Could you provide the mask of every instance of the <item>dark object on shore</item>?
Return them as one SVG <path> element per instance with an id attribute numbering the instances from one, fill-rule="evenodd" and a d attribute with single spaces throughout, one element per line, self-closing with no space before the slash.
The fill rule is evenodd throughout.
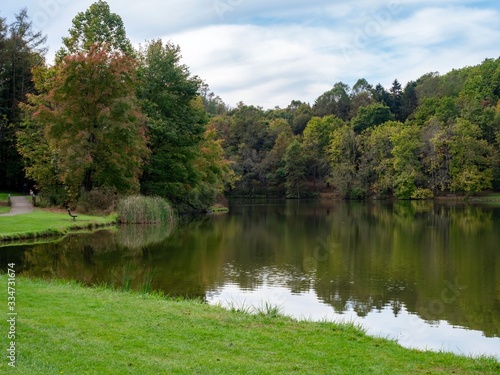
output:
<path id="1" fill-rule="evenodd" d="M 36 204 L 36 193 L 32 190 L 30 190 L 29 194 L 32 198 L 32 204 L 35 208 Z"/>
<path id="2" fill-rule="evenodd" d="M 68 206 L 67 210 L 70 217 L 71 216 L 75 222 L 77 216 L 78 216 L 77 214 L 73 214 Z"/>

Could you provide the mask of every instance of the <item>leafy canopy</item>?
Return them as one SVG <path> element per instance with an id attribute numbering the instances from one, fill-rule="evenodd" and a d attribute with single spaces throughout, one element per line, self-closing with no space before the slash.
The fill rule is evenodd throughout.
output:
<path id="1" fill-rule="evenodd" d="M 32 120 L 44 127 L 45 138 L 52 149 L 58 151 L 58 167 L 61 171 L 61 179 L 68 191 L 70 199 L 76 199 L 82 186 L 87 192 L 95 187 L 102 186 L 115 187 L 119 192 L 129 193 L 138 191 L 142 161 L 147 152 L 142 116 L 135 95 L 136 81 L 135 76 L 136 66 L 134 58 L 110 50 L 106 44 L 92 46 L 88 53 L 82 52 L 65 57 L 62 62 L 52 68 L 40 69 L 34 77 L 41 94 L 30 96 Z"/>
<path id="2" fill-rule="evenodd" d="M 84 12 L 79 12 L 72 22 L 72 26 L 69 30 L 69 37 L 63 37 L 64 46 L 58 53 L 59 59 L 67 55 L 90 50 L 93 45 L 105 43 L 109 45 L 110 50 L 114 52 L 119 51 L 131 55 L 133 54 L 133 48 L 131 43 L 127 37 L 123 22 L 120 16 L 110 11 L 110 6 L 104 1 L 100 0 L 93 4 Z"/>

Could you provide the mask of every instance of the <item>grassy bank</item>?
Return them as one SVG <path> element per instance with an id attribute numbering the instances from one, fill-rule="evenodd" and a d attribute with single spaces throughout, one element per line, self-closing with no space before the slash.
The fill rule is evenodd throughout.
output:
<path id="1" fill-rule="evenodd" d="M 156 296 L 142 296 L 138 294 L 112 291 L 104 288 L 84 288 L 74 283 L 37 281 L 18 277 L 16 281 L 16 310 L 19 314 L 16 323 L 16 369 L 8 369 L 8 359 L 2 355 L 1 373 L 24 374 L 294 374 L 494 374 L 500 372 L 500 364 L 491 359 L 473 359 L 441 353 L 423 352 L 405 349 L 390 341 L 368 337 L 352 326 L 326 323 L 297 322 L 285 317 L 270 314 L 250 315 L 226 310 L 194 301 L 175 301 Z M 6 296 L 7 275 L 0 275 L 1 292 Z M 1 319 L 0 332 L 8 332 L 7 322 Z M 2 346 L 8 347 L 5 333 Z"/>
<path id="2" fill-rule="evenodd" d="M 0 241 L 34 238 L 65 234 L 73 230 L 95 228 L 101 226 L 110 225 L 116 222 L 116 216 L 110 216 L 106 217 L 83 215 L 79 215 L 75 222 L 67 213 L 61 212 L 54 212 L 38 209 L 37 208 L 34 212 L 16 216 L 0 217 Z"/>

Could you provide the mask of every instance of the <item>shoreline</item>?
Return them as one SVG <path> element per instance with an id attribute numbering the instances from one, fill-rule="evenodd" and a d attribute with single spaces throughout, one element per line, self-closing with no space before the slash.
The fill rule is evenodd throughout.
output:
<path id="1" fill-rule="evenodd" d="M 70 233 L 85 230 L 94 230 L 117 225 L 117 220 L 116 215 L 105 216 L 79 215 L 75 222 L 66 212 L 66 214 L 43 209 L 36 209 L 33 212 L 21 215 L 0 217 L 0 243 L 6 243 L 14 241 L 64 236 Z"/>
<path id="2" fill-rule="evenodd" d="M 13 373 L 26 374 L 67 373 L 174 373 L 181 374 L 204 373 L 286 374 L 291 373 L 311 374 L 344 373 L 438 374 L 459 373 L 492 374 L 500 372 L 500 362 L 490 357 L 468 357 L 442 352 L 424 351 L 404 348 L 392 340 L 368 336 L 362 329 L 351 324 L 300 321 L 278 314 L 273 308 L 263 309 L 254 314 L 236 309 L 229 310 L 195 300 L 173 299 L 160 294 L 116 290 L 106 286 L 86 287 L 72 281 L 58 280 L 45 281 L 17 275 L 17 292 L 24 297 L 16 303 L 17 321 L 16 347 L 23 348 L 19 353 Z M 7 274 L 0 274 L 0 283 L 6 291 Z M 7 329 L 7 322 L 1 322 L 1 329 Z M 39 347 L 51 347 L 49 352 L 43 351 Z"/>
<path id="3" fill-rule="evenodd" d="M 37 208 L 33 212 L 20 215 L 10 216 L 0 216 L 0 243 L 6 243 L 14 241 L 35 239 L 64 236 L 70 233 L 85 230 L 94 230 L 109 227 L 116 226 L 118 223 L 116 216 L 83 215 L 79 216 L 74 222 L 63 209 L 51 208 L 43 209 Z M 436 197 L 422 201 L 441 203 L 480 204 L 496 205 L 500 204 L 500 193 L 487 193 L 485 194 L 472 197 L 458 196 L 444 196 Z M 208 212 L 214 214 L 222 214 L 230 211 L 227 207 L 212 206 Z M 44 213 L 52 219 L 57 215 L 59 219 L 57 223 L 48 224 L 42 214 L 39 213 Z M 332 201 L 344 201 L 341 199 L 325 198 L 320 197 L 313 199 L 321 202 Z M 24 230 L 13 230 L 9 227 L 16 227 L 22 221 Z M 373 199 L 365 199 L 364 202 L 368 202 L 373 201 Z M 260 199 L 258 198 L 238 198 L 241 199 Z M 392 199 L 380 199 L 389 201 Z M 5 222 L 9 219 L 9 223 Z M 29 223 L 25 223 L 26 219 Z M 42 228 L 38 227 L 42 224 Z"/>

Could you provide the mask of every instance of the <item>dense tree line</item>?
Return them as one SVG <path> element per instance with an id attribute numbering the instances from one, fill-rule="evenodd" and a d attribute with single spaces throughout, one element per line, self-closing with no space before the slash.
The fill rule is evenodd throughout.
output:
<path id="1" fill-rule="evenodd" d="M 249 196 L 266 195 L 297 197 L 317 196 L 322 193 L 346 198 L 391 197 L 420 199 L 451 193 L 467 195 L 500 188 L 500 59 L 487 59 L 480 65 L 452 71 L 442 76 L 437 73 L 427 74 L 403 87 L 396 78 L 389 90 L 380 85 L 373 86 L 364 79 L 359 79 L 352 88 L 341 82 L 335 84 L 332 89 L 319 96 L 313 105 L 294 100 L 287 108 L 266 110 L 241 103 L 235 108 L 212 117 L 210 124 L 224 141 L 224 148 L 239 179 L 232 194 Z"/>
<path id="2" fill-rule="evenodd" d="M 2 56 L 16 53 L 16 60 L 2 59 L 2 73 L 12 81 L 2 81 L 2 161 L 2 188 L 18 188 L 24 181 L 22 171 L 49 204 L 76 204 L 93 192 L 101 191 L 102 195 L 114 196 L 140 193 L 168 197 L 180 210 L 199 210 L 207 208 L 233 179 L 233 173 L 213 130 L 207 127 L 208 118 L 200 92 L 208 89 L 199 78 L 191 75 L 188 68 L 180 63 L 180 50 L 178 46 L 153 40 L 135 51 L 127 37 L 121 17 L 111 12 L 107 2 L 98 1 L 74 18 L 72 27 L 57 54 L 54 65 L 45 64 L 42 50 L 36 48 L 44 41 L 40 34 L 34 34 L 27 18 L 27 11 L 23 9 L 10 29 L 10 38 L 19 38 L 18 46 L 2 50 Z M 3 32 L 1 43 L 10 42 Z"/>
<path id="3" fill-rule="evenodd" d="M 389 90 L 360 78 L 352 87 L 340 81 L 311 104 L 294 99 L 288 107 L 268 110 L 242 103 L 231 109 L 181 62 L 180 47 L 154 39 L 135 51 L 127 37 L 121 17 L 111 12 L 106 1 L 98 1 L 76 17 L 52 65 L 44 61 L 44 34 L 33 29 L 26 9 L 22 9 L 11 24 L 0 17 L 0 189 L 17 189 L 27 180 L 38 189 L 51 204 L 75 204 L 96 190 L 122 194 L 140 193 L 167 197 L 180 209 L 197 210 L 206 208 L 223 192 L 246 196 L 314 197 L 319 195 L 357 198 L 394 196 L 403 199 L 427 198 L 447 193 L 474 194 L 484 190 L 500 188 L 500 59 L 488 59 L 479 65 L 452 71 L 444 75 L 429 73 L 403 86 L 396 78 Z"/>
<path id="4" fill-rule="evenodd" d="M 26 9 L 22 9 L 15 17 L 14 21 L 9 24 L 6 19 L 0 17 L 0 189 L 15 189 L 22 185 L 24 179 L 22 158 L 17 151 L 16 144 L 16 133 L 19 129 L 22 116 L 20 104 L 26 101 L 26 95 L 35 91 L 32 75 L 33 68 L 44 64 L 44 55 L 45 51 L 44 44 L 46 39 L 41 32 L 34 31 Z"/>

